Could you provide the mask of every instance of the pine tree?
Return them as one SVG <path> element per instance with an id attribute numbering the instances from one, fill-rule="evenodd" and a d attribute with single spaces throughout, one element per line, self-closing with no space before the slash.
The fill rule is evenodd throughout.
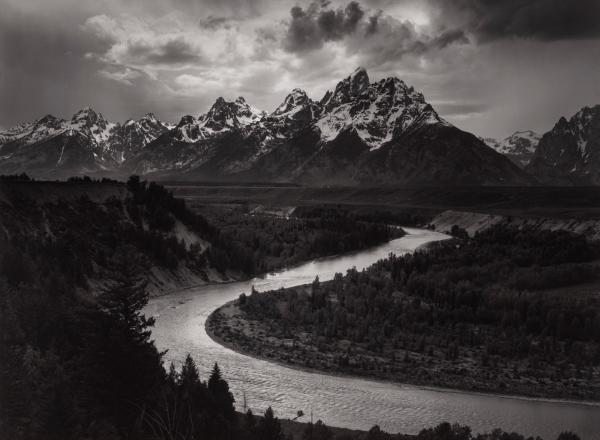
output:
<path id="1" fill-rule="evenodd" d="M 330 440 L 333 438 L 333 434 L 331 430 L 319 419 L 315 424 L 311 423 L 308 423 L 304 431 L 302 436 L 303 440 Z"/>
<path id="2" fill-rule="evenodd" d="M 570 431 L 561 432 L 557 439 L 558 440 L 580 440 L 580 437 L 576 434 Z"/>
<path id="3" fill-rule="evenodd" d="M 264 414 L 263 419 L 261 419 L 257 428 L 258 438 L 262 440 L 283 440 L 284 437 L 279 420 L 274 416 L 274 413 L 271 407 L 268 407 Z"/>
<path id="4" fill-rule="evenodd" d="M 210 377 L 208 381 L 208 389 L 215 403 L 215 409 L 227 419 L 232 420 L 235 416 L 234 399 L 229 389 L 228 383 L 222 378 L 222 375 L 217 363 L 215 363 Z"/>
<path id="5" fill-rule="evenodd" d="M 209 379 L 208 384 L 209 390 L 216 390 L 219 385 L 221 384 L 222 380 L 222 375 L 219 367 L 217 363 L 215 363 Z"/>
<path id="6" fill-rule="evenodd" d="M 194 360 L 189 353 L 186 357 L 179 376 L 179 382 L 180 388 L 189 390 L 199 383 L 199 374 Z"/>
<path id="7" fill-rule="evenodd" d="M 140 312 L 148 302 L 149 294 L 146 289 L 147 282 L 139 275 L 141 271 L 133 250 L 127 249 L 115 257 L 115 261 L 112 264 L 114 283 L 101 294 L 98 301 L 103 310 L 123 323 L 137 337 L 138 341 L 145 342 L 149 340 L 150 334 L 148 327 L 154 326 L 154 318 L 148 319 Z"/>
<path id="8" fill-rule="evenodd" d="M 256 422 L 255 418 L 251 409 L 248 409 L 245 415 L 245 420 L 244 418 L 246 428 L 251 429 L 256 425 Z"/>

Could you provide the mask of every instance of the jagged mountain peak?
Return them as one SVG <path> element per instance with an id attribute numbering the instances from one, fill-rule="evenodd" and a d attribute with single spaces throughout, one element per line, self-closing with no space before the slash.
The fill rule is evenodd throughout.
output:
<path id="1" fill-rule="evenodd" d="M 72 122 L 86 121 L 92 124 L 96 123 L 99 121 L 104 121 L 104 118 L 101 113 L 98 113 L 88 106 L 81 109 L 74 114 L 72 118 Z"/>
<path id="2" fill-rule="evenodd" d="M 312 101 L 302 89 L 293 89 L 270 115 L 253 108 L 242 96 L 230 100 L 220 95 L 206 113 L 197 117 L 186 115 L 174 126 L 165 125 L 150 113 L 137 120 L 129 120 L 123 125 L 109 123 L 91 108 L 83 108 L 69 121 L 61 121 L 57 129 L 39 129 L 39 142 L 29 144 L 30 138 L 21 134 L 31 133 L 33 124 L 0 135 L 1 160 L 0 171 L 27 171 L 28 163 L 37 174 L 51 175 L 57 163 L 64 167 L 65 158 L 71 158 L 69 170 L 84 169 L 112 172 L 151 174 L 160 177 L 185 176 L 189 178 L 296 180 L 311 183 L 400 183 L 421 182 L 522 183 L 528 181 L 522 172 L 505 158 L 485 147 L 472 135 L 456 128 L 441 119 L 422 94 L 394 76 L 371 82 L 365 69 L 358 68 L 340 82 L 318 102 Z M 48 160 L 38 166 L 31 159 L 40 151 L 46 152 Z M 60 154 L 67 140 L 70 152 L 81 151 L 81 156 Z M 3 149 L 7 141 L 14 143 Z"/>
<path id="3" fill-rule="evenodd" d="M 180 127 L 186 125 L 192 124 L 196 124 L 198 120 L 193 116 L 191 115 L 186 115 L 182 117 L 176 127 Z"/>
<path id="4" fill-rule="evenodd" d="M 359 95 L 361 93 L 369 87 L 370 83 L 369 77 L 365 68 L 359 66 L 348 78 L 350 84 L 351 90 L 355 95 Z"/>
<path id="5" fill-rule="evenodd" d="M 38 119 L 37 123 L 53 122 L 58 120 L 60 119 L 51 114 L 46 114 L 46 115 Z"/>
<path id="6" fill-rule="evenodd" d="M 150 112 L 148 112 L 139 120 L 146 120 L 155 122 L 159 122 L 159 120 L 154 113 Z"/>
<path id="7" fill-rule="evenodd" d="M 588 132 L 591 126 L 596 126 L 600 120 L 600 105 L 590 107 L 586 106 L 577 112 L 569 119 L 563 116 L 560 118 L 551 131 L 550 133 L 571 135 L 579 139 L 580 143 L 588 136 Z"/>
<path id="8" fill-rule="evenodd" d="M 275 117 L 288 116 L 292 116 L 307 106 L 311 106 L 315 104 L 308 96 L 304 90 L 297 88 L 295 88 L 287 95 L 282 104 L 281 104 L 272 112 L 270 116 Z"/>
<path id="9" fill-rule="evenodd" d="M 373 84 L 373 87 L 378 94 L 392 94 L 397 95 L 396 98 L 400 97 L 404 100 L 409 100 L 420 103 L 426 103 L 424 95 L 420 92 L 416 91 L 413 86 L 409 86 L 402 80 L 397 77 L 387 77 Z"/>
<path id="10" fill-rule="evenodd" d="M 554 130 L 563 130 L 568 128 L 569 123 L 565 117 L 563 116 L 562 115 L 556 124 L 555 123 Z"/>
<path id="11" fill-rule="evenodd" d="M 577 112 L 569 119 L 561 117 L 552 129 L 542 137 L 529 166 L 528 170 L 538 177 L 542 182 L 563 184 L 567 183 L 600 185 L 600 105 L 590 107 L 584 107 Z"/>
<path id="12" fill-rule="evenodd" d="M 329 95 L 328 99 L 323 100 L 323 109 L 320 120 L 316 124 L 320 131 L 322 139 L 327 143 L 333 140 L 341 133 L 351 129 L 372 150 L 376 149 L 396 138 L 408 130 L 415 129 L 424 125 L 437 124 L 448 125 L 425 100 L 423 95 L 396 77 L 388 77 L 374 83 L 370 83 L 366 71 L 358 68 L 354 73 L 339 83 L 334 92 Z"/>
<path id="13" fill-rule="evenodd" d="M 323 104 L 325 111 L 329 111 L 335 107 L 349 102 L 363 95 L 368 89 L 370 85 L 370 81 L 367 73 L 365 69 L 359 67 L 351 74 L 337 84 L 333 92 L 328 91 L 321 101 Z"/>
<path id="14" fill-rule="evenodd" d="M 219 97 L 206 114 L 200 117 L 200 122 L 203 127 L 213 131 L 219 132 L 225 130 L 242 127 L 258 121 L 265 115 L 265 113 L 249 105 L 244 98 L 240 96 L 234 101 L 226 101 L 223 97 Z"/>
<path id="15" fill-rule="evenodd" d="M 589 123 L 595 119 L 600 117 L 600 104 L 592 107 L 589 106 L 585 106 L 572 117 L 569 122 L 571 124 L 576 124 L 582 127 L 582 128 L 586 127 Z"/>
<path id="16" fill-rule="evenodd" d="M 64 122 L 64 120 L 56 117 L 54 115 L 48 114 L 37 120 L 36 124 L 38 125 L 42 125 L 55 127 L 59 125 Z"/>

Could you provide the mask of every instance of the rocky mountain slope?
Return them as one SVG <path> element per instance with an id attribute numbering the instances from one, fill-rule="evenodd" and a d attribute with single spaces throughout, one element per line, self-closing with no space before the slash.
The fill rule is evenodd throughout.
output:
<path id="1" fill-rule="evenodd" d="M 56 119 L 54 131 L 31 142 L 14 139 L 13 132 L 31 131 L 31 127 L 14 129 L 2 134 L 0 153 L 0 173 L 24 171 L 43 176 L 79 173 L 125 175 L 134 173 L 156 178 L 237 181 L 293 181 L 315 185 L 334 184 L 487 184 L 491 185 L 528 184 L 532 179 L 511 162 L 473 135 L 460 130 L 441 118 L 421 94 L 397 78 L 390 77 L 371 84 L 366 70 L 359 68 L 317 102 L 310 99 L 304 91 L 295 88 L 271 114 L 252 108 L 241 96 L 233 102 L 218 98 L 207 113 L 198 117 L 187 115 L 172 129 L 152 118 L 137 123 L 133 138 L 125 132 L 129 123 L 122 125 L 108 123 L 98 114 L 75 115 L 70 123 Z M 86 124 L 74 125 L 78 120 L 84 120 Z"/>
<path id="2" fill-rule="evenodd" d="M 503 157 L 489 148 L 474 136 L 458 129 L 442 119 L 425 100 L 423 95 L 396 78 L 387 78 L 371 84 L 365 69 L 359 69 L 339 83 L 318 102 L 312 101 L 303 90 L 294 89 L 274 112 L 259 118 L 240 118 L 238 114 L 230 115 L 228 124 L 210 137 L 202 134 L 210 117 L 194 118 L 190 116 L 183 118 L 177 129 L 161 136 L 127 164 L 129 172 L 152 175 L 159 178 L 176 175 L 181 178 L 194 179 L 296 181 L 313 184 L 378 184 L 385 183 L 424 184 L 445 182 L 479 184 L 500 184 L 529 183 L 528 176 Z M 218 99 L 207 115 L 214 114 L 216 109 L 231 104 Z M 176 131 L 184 129 L 195 136 L 182 136 Z M 237 107 L 247 112 L 247 107 Z"/>
<path id="3" fill-rule="evenodd" d="M 530 130 L 526 130 L 524 131 L 518 131 L 507 137 L 501 140 L 490 138 L 482 139 L 486 144 L 498 152 L 506 156 L 516 164 L 521 167 L 525 167 L 531 159 L 540 140 L 541 136 L 535 132 Z"/>
<path id="4" fill-rule="evenodd" d="M 6 174 L 26 172 L 34 176 L 45 177 L 67 177 L 72 175 L 95 174 L 109 175 L 125 161 L 137 154 L 150 142 L 171 128 L 150 113 L 137 121 L 129 120 L 122 124 L 110 122 L 87 106 L 78 112 L 69 120 L 61 119 L 48 115 L 34 122 L 23 124 L 0 133 L 0 174 Z"/>
<path id="5" fill-rule="evenodd" d="M 562 117 L 550 131 L 543 135 L 527 170 L 538 178 L 541 182 L 549 184 L 559 184 L 596 185 L 600 184 L 600 105 L 592 107 L 585 107 L 578 112 L 568 120 Z"/>

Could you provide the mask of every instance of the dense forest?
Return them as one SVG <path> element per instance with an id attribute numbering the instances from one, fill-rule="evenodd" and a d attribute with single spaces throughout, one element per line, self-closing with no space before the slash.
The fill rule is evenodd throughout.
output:
<path id="1" fill-rule="evenodd" d="M 403 234 L 401 230 L 370 221 L 359 220 L 342 211 L 331 210 L 327 215 L 288 219 L 262 215 L 251 215 L 244 211 L 225 212 L 211 206 L 205 207 L 202 214 L 189 208 L 184 200 L 176 198 L 160 184 L 146 182 L 133 175 L 125 185 L 106 179 L 98 182 L 88 178 L 72 178 L 65 182 L 36 182 L 23 176 L 4 176 L 0 181 L 1 226 L 0 255 L 11 268 L 7 270 L 14 282 L 27 278 L 34 263 L 28 258 L 39 259 L 38 264 L 49 264 L 42 270 L 64 277 L 86 289 L 88 280 L 105 280 L 113 277 L 109 262 L 113 255 L 125 250 L 135 253 L 145 268 L 156 267 L 172 271 L 185 267 L 205 280 L 210 280 L 207 274 L 211 269 L 238 278 L 247 278 L 305 260 L 376 245 Z"/>
<path id="2" fill-rule="evenodd" d="M 224 208 L 210 206 L 200 208 L 200 212 L 207 217 L 211 223 L 219 225 L 221 250 L 211 252 L 212 261 L 219 267 L 230 267 L 229 259 L 232 255 L 247 262 L 246 272 L 256 274 L 264 273 L 327 255 L 334 255 L 374 246 L 402 236 L 404 232 L 400 229 L 387 226 L 378 215 L 369 216 L 354 213 L 340 207 L 326 208 L 296 209 L 291 216 L 281 216 L 257 214 L 244 206 Z"/>
<path id="3" fill-rule="evenodd" d="M 457 227 L 452 232 L 457 238 L 432 245 L 425 251 L 403 256 L 391 256 L 364 271 L 349 270 L 345 276 L 337 274 L 334 280 L 275 292 L 244 295 L 233 306 L 241 312 L 228 321 L 217 312 L 211 321 L 212 331 L 220 338 L 245 350 L 305 366 L 423 384 L 522 394 L 598 399 L 600 394 L 600 298 L 592 293 L 580 293 L 575 288 L 565 291 L 558 288 L 597 279 L 598 246 L 581 237 L 560 231 L 537 231 L 495 227 L 470 238 Z M 260 325 L 256 331 L 248 332 L 247 322 Z"/>

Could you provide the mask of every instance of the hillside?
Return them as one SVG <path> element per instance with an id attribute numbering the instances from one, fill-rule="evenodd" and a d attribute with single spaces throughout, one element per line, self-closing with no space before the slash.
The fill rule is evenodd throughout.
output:
<path id="1" fill-rule="evenodd" d="M 37 270 L 52 264 L 58 265 L 57 273 L 65 273 L 82 288 L 98 292 L 109 286 L 114 277 L 111 261 L 116 254 L 128 253 L 143 269 L 143 274 L 148 282 L 148 290 L 153 294 L 163 293 L 170 290 L 208 282 L 217 282 L 242 275 L 239 268 L 221 272 L 215 271 L 208 248 L 218 232 L 202 218 L 189 212 L 183 204 L 158 185 L 137 183 L 132 179 L 128 185 L 111 181 L 99 182 L 79 180 L 65 182 L 0 181 L 0 203 L 3 211 L 0 217 L 0 252 L 6 262 L 9 255 L 21 255 L 22 268 L 15 267 L 14 277 L 28 276 L 28 269 L 41 265 Z"/>

